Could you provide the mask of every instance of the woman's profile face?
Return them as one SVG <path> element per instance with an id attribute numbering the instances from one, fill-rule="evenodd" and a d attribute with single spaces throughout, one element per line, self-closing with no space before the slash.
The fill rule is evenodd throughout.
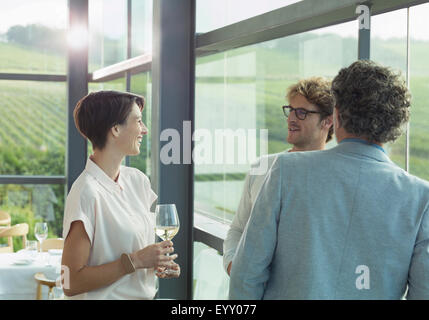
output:
<path id="1" fill-rule="evenodd" d="M 140 109 L 136 103 L 134 103 L 131 111 L 123 125 L 120 125 L 120 131 L 117 142 L 118 142 L 118 146 L 125 155 L 138 155 L 140 152 L 140 147 L 142 140 L 143 136 L 148 133 L 147 128 L 142 121 L 142 115 Z"/>

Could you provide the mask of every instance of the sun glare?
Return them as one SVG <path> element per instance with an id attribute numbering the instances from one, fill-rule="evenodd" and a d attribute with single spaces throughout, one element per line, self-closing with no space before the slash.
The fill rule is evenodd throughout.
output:
<path id="1" fill-rule="evenodd" d="M 71 48 L 76 50 L 80 50 L 88 46 L 88 32 L 86 28 L 82 26 L 76 26 L 69 30 L 67 38 L 68 44 Z"/>

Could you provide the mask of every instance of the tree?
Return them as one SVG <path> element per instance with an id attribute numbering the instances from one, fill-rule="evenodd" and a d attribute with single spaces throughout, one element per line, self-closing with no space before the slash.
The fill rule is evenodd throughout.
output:
<path id="1" fill-rule="evenodd" d="M 16 25 L 9 28 L 6 34 L 8 42 L 16 43 L 21 45 L 39 49 L 39 50 L 46 51 L 59 54 L 65 54 L 66 50 L 66 30 L 56 29 L 50 28 L 46 26 L 37 24 L 32 24 L 24 26 L 20 25 Z"/>

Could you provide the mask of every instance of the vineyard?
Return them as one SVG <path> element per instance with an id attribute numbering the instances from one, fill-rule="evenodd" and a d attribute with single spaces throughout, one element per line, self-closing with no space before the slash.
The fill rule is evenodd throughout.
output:
<path id="1" fill-rule="evenodd" d="M 65 84 L 30 82 L 25 81 L 19 82 L 10 82 L 2 81 L 0 87 L 0 125 L 2 129 L 0 131 L 0 146 L 10 148 L 16 151 L 21 150 L 28 153 L 30 150 L 37 150 L 43 153 L 59 151 L 65 149 L 66 136 L 65 126 L 66 120 L 65 99 L 66 95 L 65 90 Z M 46 168 L 35 167 L 16 173 L 23 174 L 43 174 L 60 175 L 64 174 L 64 170 L 60 171 L 51 171 L 55 168 Z M 2 164 L 0 171 L 3 174 L 11 173 L 6 171 Z"/>

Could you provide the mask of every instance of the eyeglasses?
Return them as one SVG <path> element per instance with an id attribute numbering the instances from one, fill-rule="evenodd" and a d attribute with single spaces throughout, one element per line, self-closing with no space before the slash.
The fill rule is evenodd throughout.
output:
<path id="1" fill-rule="evenodd" d="M 296 117 L 300 120 L 305 120 L 307 115 L 310 113 L 320 113 L 318 114 L 322 113 L 317 111 L 312 111 L 302 108 L 293 108 L 293 107 L 289 105 L 287 106 L 282 106 L 283 112 L 286 117 L 290 117 L 289 116 L 292 111 L 296 111 L 295 112 Z"/>

